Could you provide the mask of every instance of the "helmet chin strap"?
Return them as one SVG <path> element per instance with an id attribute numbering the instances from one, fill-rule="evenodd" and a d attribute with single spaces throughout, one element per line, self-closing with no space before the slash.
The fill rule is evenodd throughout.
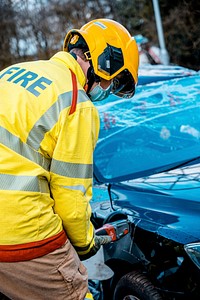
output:
<path id="1" fill-rule="evenodd" d="M 98 82 L 97 83 L 101 81 L 99 76 L 97 76 L 94 72 L 93 66 L 92 65 L 90 61 L 90 66 L 87 71 L 87 82 L 85 86 L 85 90 L 88 95 L 90 91 L 92 86 L 93 86 L 94 82 Z"/>

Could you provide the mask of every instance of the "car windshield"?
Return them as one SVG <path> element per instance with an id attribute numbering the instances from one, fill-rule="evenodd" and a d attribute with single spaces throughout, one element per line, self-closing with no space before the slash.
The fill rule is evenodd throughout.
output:
<path id="1" fill-rule="evenodd" d="M 137 87 L 137 91 L 134 97 L 130 99 L 120 99 L 111 95 L 104 103 L 97 105 L 100 115 L 101 127 L 99 139 L 94 154 L 94 172 L 97 179 L 102 182 L 113 182 L 133 179 L 146 176 L 168 170 L 186 164 L 186 162 L 191 163 L 200 158 L 200 75 L 180 78 Z"/>

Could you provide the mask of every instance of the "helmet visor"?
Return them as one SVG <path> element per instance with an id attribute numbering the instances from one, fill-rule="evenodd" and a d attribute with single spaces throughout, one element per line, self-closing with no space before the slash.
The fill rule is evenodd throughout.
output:
<path id="1" fill-rule="evenodd" d="M 114 78 L 113 81 L 112 88 L 111 92 L 116 95 L 123 98 L 132 98 L 135 92 L 135 83 L 133 78 L 130 72 L 126 69 L 125 69 Z"/>

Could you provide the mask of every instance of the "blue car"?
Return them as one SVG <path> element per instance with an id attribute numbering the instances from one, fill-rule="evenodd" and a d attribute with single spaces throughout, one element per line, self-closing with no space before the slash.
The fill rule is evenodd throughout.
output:
<path id="1" fill-rule="evenodd" d="M 146 65 L 140 65 L 138 74 L 139 76 L 138 81 L 138 85 L 148 84 L 148 83 L 173 79 L 175 78 L 179 78 L 189 76 L 196 75 L 197 73 L 196 71 L 181 66 L 175 65 L 167 65 L 169 66 L 161 65 L 156 65 L 144 64 Z"/>
<path id="2" fill-rule="evenodd" d="M 104 246 L 105 263 L 113 270 L 114 274 L 112 278 L 103 282 L 104 300 L 157 300 L 166 299 L 170 300 L 183 299 L 200 300 L 200 294 L 200 76 L 196 75 L 156 83 L 143 86 L 138 86 L 136 95 L 132 99 L 122 100 L 114 97 L 112 102 L 107 102 L 98 105 L 101 122 L 101 131 L 94 158 L 94 191 L 91 203 L 93 211 L 92 219 L 96 230 L 104 224 L 115 222 L 119 220 L 126 220 L 130 227 L 129 233 L 117 241 Z"/>

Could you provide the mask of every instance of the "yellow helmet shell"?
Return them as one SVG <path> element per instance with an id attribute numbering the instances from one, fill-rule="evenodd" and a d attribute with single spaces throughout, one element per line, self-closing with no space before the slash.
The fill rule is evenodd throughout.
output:
<path id="1" fill-rule="evenodd" d="M 89 49 L 90 55 L 89 60 L 91 58 L 95 74 L 104 79 L 109 80 L 113 79 L 117 75 L 122 71 L 126 69 L 130 72 L 136 84 L 138 80 L 138 73 L 139 57 L 138 48 L 136 42 L 124 26 L 113 20 L 109 19 L 96 19 L 82 26 L 80 30 L 76 29 L 73 29 L 68 32 L 65 38 L 64 43 L 63 50 L 69 52 L 68 46 L 74 36 L 81 35 L 84 39 Z M 119 52 L 119 56 L 121 52 L 122 58 L 122 63 L 115 67 L 114 72 L 110 73 L 106 71 L 99 65 L 100 57 L 105 56 L 105 49 L 109 46 L 115 50 Z M 110 63 L 108 60 L 104 63 Z"/>

